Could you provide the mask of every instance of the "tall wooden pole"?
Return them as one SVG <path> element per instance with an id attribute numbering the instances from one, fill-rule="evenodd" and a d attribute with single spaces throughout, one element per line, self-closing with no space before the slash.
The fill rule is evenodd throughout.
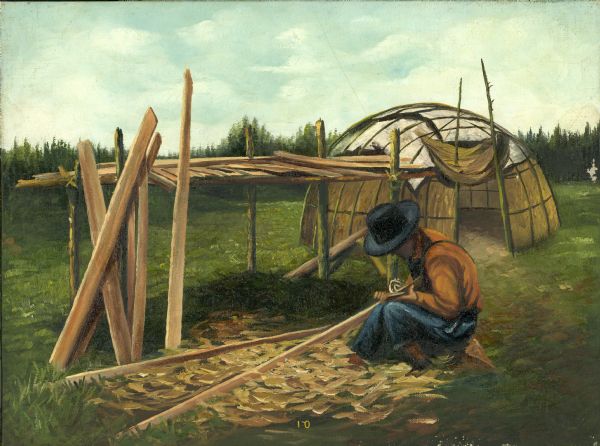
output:
<path id="1" fill-rule="evenodd" d="M 459 241 L 460 208 L 460 183 L 456 180 L 454 189 L 455 193 L 455 197 L 454 236 L 454 241 L 457 242 Z M 459 159 L 458 148 L 459 135 L 460 123 L 461 103 L 462 91 L 462 78 L 460 78 L 459 87 L 459 91 L 457 111 L 457 121 L 455 135 L 455 156 L 454 161 L 458 171 L 458 163 Z"/>
<path id="2" fill-rule="evenodd" d="M 248 204 L 247 217 L 247 270 L 252 273 L 256 272 L 256 185 L 247 185 Z M 254 156 L 254 148 L 252 136 L 252 128 L 249 126 L 245 128 L 246 156 L 251 160 Z"/>
<path id="3" fill-rule="evenodd" d="M 186 69 L 184 73 L 184 83 L 182 104 L 180 138 L 180 150 L 178 164 L 178 178 L 174 205 L 171 250 L 167 314 L 165 344 L 165 348 L 172 349 L 177 348 L 181 341 L 185 260 L 185 246 L 187 222 L 189 190 L 190 174 L 189 170 L 190 150 L 191 105 L 192 99 L 193 83 L 190 70 Z"/>
<path id="4" fill-rule="evenodd" d="M 69 260 L 69 279 L 71 303 L 73 302 L 80 282 L 80 221 L 81 193 L 81 182 L 79 164 L 76 160 L 74 170 L 74 176 L 70 183 L 66 185 L 66 189 L 68 200 L 69 240 L 68 244 Z"/>
<path id="5" fill-rule="evenodd" d="M 126 214 L 133 190 L 137 183 L 139 169 L 152 135 L 157 124 L 157 120 L 153 111 L 150 107 L 146 113 L 133 142 L 128 159 L 124 167 L 122 177 L 117 183 L 96 243 L 70 312 L 52 353 L 50 361 L 56 368 L 65 369 L 70 363 L 78 341 L 84 330 L 84 324 L 88 319 L 107 266 L 114 251 L 120 229 Z"/>
<path id="6" fill-rule="evenodd" d="M 329 245 L 328 222 L 328 183 L 321 181 L 318 185 L 318 208 L 317 221 L 318 243 L 318 276 L 322 279 L 328 279 L 329 275 Z M 320 158 L 326 158 L 325 126 L 323 121 L 320 118 L 316 123 L 317 151 Z"/>
<path id="7" fill-rule="evenodd" d="M 119 266 L 119 277 L 122 297 L 125 303 L 127 298 L 127 265 L 126 260 L 127 239 L 128 233 L 125 224 L 121 229 L 118 240 L 116 250 L 117 261 Z M 125 163 L 125 154 L 122 128 L 116 127 L 114 134 L 114 142 L 115 170 L 117 182 L 119 180 Z M 129 211 L 126 220 L 126 224 L 129 220 Z"/>
<path id="8" fill-rule="evenodd" d="M 148 172 L 151 168 L 162 141 L 160 133 L 155 133 L 151 141 L 141 168 L 140 180 L 138 188 L 138 239 L 137 244 L 135 290 L 134 294 L 131 299 L 133 303 L 132 307 L 131 326 L 132 361 L 139 361 L 142 355 L 147 289 L 147 258 L 149 215 L 148 204 Z"/>
<path id="9" fill-rule="evenodd" d="M 399 202 L 400 198 L 400 189 L 397 177 L 400 167 L 400 157 L 399 153 L 400 139 L 400 131 L 396 127 L 390 134 L 390 180 L 389 184 L 390 192 L 390 200 L 393 204 Z M 388 283 L 398 276 L 399 268 L 399 260 L 397 255 L 387 255 L 387 277 Z"/>
<path id="10" fill-rule="evenodd" d="M 508 251 L 512 254 L 514 254 L 511 226 L 510 224 L 509 211 L 504 181 L 503 171 L 498 158 L 498 152 L 493 115 L 493 101 L 490 94 L 491 85 L 488 80 L 483 59 L 481 59 L 481 63 L 488 104 L 488 108 L 490 117 L 490 134 L 492 140 L 495 170 L 499 193 L 500 208 L 503 222 L 505 240 Z"/>

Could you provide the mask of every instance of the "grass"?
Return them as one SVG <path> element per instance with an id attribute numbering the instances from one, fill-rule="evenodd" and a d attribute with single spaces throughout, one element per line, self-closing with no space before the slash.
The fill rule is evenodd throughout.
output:
<path id="1" fill-rule="evenodd" d="M 480 279 L 485 302 L 478 337 L 499 369 L 497 374 L 458 374 L 443 390 L 449 400 L 437 400 L 426 405 L 400 410 L 376 427 L 353 426 L 334 419 L 313 418 L 311 430 L 299 433 L 295 425 L 281 427 L 289 430 L 288 440 L 319 444 L 324 437 L 341 445 L 352 438 L 357 442 L 388 438 L 381 433 L 416 413 L 434 413 L 440 420 L 434 431 L 402 438 L 402 444 L 503 444 L 592 444 L 600 435 L 600 405 L 596 394 L 600 384 L 600 249 L 600 187 L 574 183 L 555 186 L 562 222 L 561 231 L 536 247 L 513 258 L 497 259 L 480 264 Z M 88 401 L 100 391 L 94 386 L 64 386 L 52 384 L 63 376 L 47 366 L 47 360 L 69 310 L 66 203 L 64 191 L 20 191 L 11 194 L 3 203 L 2 316 L 3 444 L 104 444 L 128 424 L 127 418 L 102 418 Z M 259 188 L 257 234 L 259 275 L 245 275 L 245 207 L 242 188 L 230 187 L 193 192 L 190 204 L 186 264 L 184 335 L 213 310 L 263 308 L 274 314 L 285 314 L 293 325 L 314 326 L 349 315 L 365 304 L 371 291 L 384 285 L 371 265 L 359 256 L 352 257 L 327 283 L 310 278 L 290 284 L 279 277 L 313 254 L 298 243 L 303 189 Z M 147 325 L 144 348 L 146 357 L 158 353 L 164 338 L 172 196 L 152 188 Z M 174 423 L 147 431 L 140 439 L 125 438 L 120 444 L 197 444 L 203 439 L 186 417 Z M 69 372 L 110 365 L 114 362 L 106 322 L 102 323 L 89 351 Z M 211 442 L 218 444 L 265 444 L 261 429 L 225 429 L 216 424 Z M 83 264 L 90 256 L 89 234 L 83 235 Z"/>

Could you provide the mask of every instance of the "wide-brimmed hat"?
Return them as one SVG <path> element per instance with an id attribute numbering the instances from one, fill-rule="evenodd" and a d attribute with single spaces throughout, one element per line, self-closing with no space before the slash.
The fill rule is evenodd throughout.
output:
<path id="1" fill-rule="evenodd" d="M 367 222 L 368 232 L 365 238 L 364 245 L 365 252 L 371 256 L 381 256 L 389 253 L 397 248 L 405 242 L 411 236 L 418 226 L 419 218 L 419 209 L 416 202 L 409 200 L 404 200 L 397 203 L 386 203 L 378 205 L 369 212 L 367 216 Z"/>

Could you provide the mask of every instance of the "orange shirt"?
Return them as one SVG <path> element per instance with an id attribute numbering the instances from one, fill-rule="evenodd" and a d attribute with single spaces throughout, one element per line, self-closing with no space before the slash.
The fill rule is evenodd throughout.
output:
<path id="1" fill-rule="evenodd" d="M 463 311 L 473 309 L 482 310 L 482 304 L 476 267 L 472 259 L 464 249 L 455 243 L 436 243 L 428 249 L 423 260 L 424 279 L 421 285 L 415 288 L 416 299 L 409 301 L 445 319 L 450 320 L 455 318 Z M 424 250 L 428 243 L 449 239 L 443 233 L 427 228 L 418 228 L 416 235 L 416 243 L 412 259 L 416 260 L 422 257 Z M 412 277 L 409 276 L 407 283 L 412 283 Z"/>

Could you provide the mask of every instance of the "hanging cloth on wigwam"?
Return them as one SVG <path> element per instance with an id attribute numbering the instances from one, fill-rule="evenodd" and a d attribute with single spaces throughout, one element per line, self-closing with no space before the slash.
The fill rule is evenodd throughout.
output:
<path id="1" fill-rule="evenodd" d="M 491 137 L 477 142 L 469 141 L 459 141 L 458 154 L 458 163 L 454 162 L 456 150 L 454 143 L 448 143 L 422 135 L 421 140 L 428 149 L 432 160 L 436 166 L 446 178 L 462 184 L 473 185 L 479 184 L 487 181 L 495 175 L 493 158 L 494 152 Z M 497 133 L 497 145 L 500 165 L 505 165 L 509 155 L 507 140 L 502 133 Z"/>

